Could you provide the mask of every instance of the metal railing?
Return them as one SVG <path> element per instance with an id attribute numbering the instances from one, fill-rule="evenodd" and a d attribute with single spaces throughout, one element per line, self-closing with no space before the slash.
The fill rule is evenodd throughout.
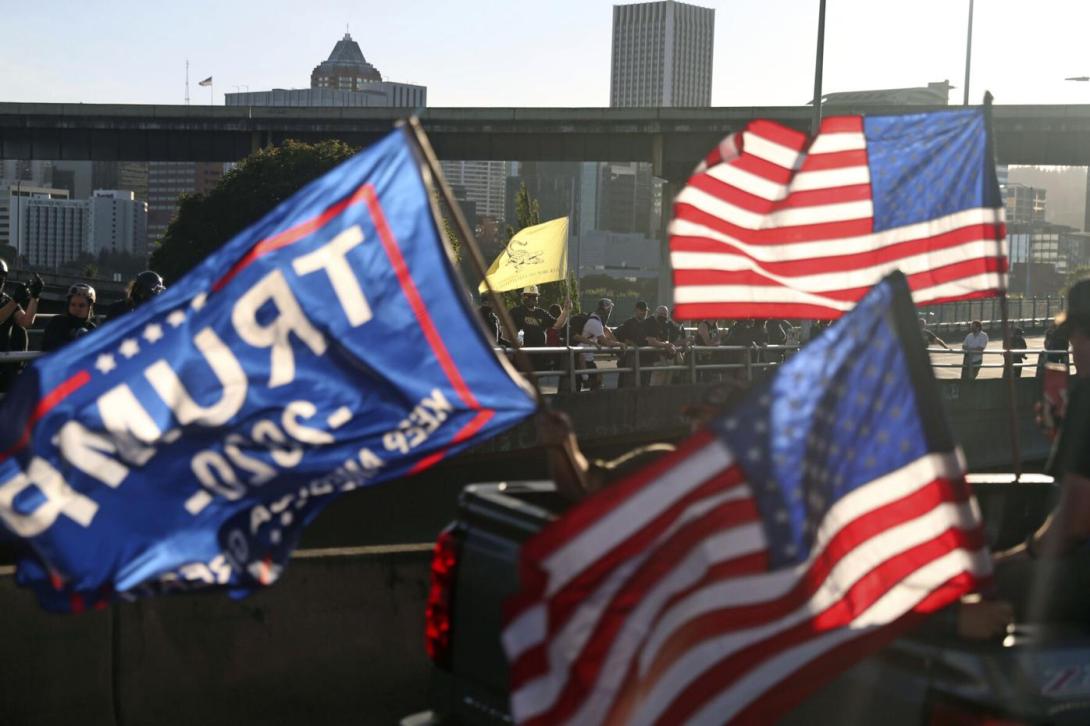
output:
<path id="1" fill-rule="evenodd" d="M 667 383 L 696 383 L 716 380 L 716 373 L 736 372 L 732 380 L 751 382 L 766 370 L 779 366 L 802 346 L 798 345 L 754 345 L 750 346 L 691 346 L 678 349 L 673 362 L 661 364 L 661 356 L 670 354 L 657 347 L 628 347 L 622 352 L 620 348 L 552 347 L 532 347 L 523 349 L 536 365 L 532 375 L 537 379 L 548 378 L 566 379 L 566 390 L 579 390 L 577 379 L 582 376 L 623 375 L 628 386 L 637 388 L 649 385 L 644 379 L 654 373 L 669 374 Z M 1037 369 L 1039 356 L 1044 355 L 1071 365 L 1069 351 L 1032 348 L 1006 350 L 995 348 L 981 351 L 982 357 L 992 357 L 996 362 L 981 361 L 980 368 L 1001 369 L 1005 367 L 1004 357 L 1008 351 L 1012 355 L 1025 354 L 1023 361 L 1012 361 L 1012 367 L 1020 378 L 1024 368 Z M 955 357 L 957 360 L 930 360 L 934 369 L 963 368 L 967 363 L 965 350 L 931 347 L 926 349 L 929 354 Z M 588 353 L 596 361 L 624 360 L 628 353 L 632 353 L 630 364 L 603 368 L 578 365 Z M 655 362 L 647 364 L 641 362 L 641 355 L 654 354 Z M 545 358 L 551 368 L 538 368 L 535 359 Z M 710 354 L 703 363 L 699 361 L 700 354 Z M 496 347 L 496 351 L 501 354 L 511 349 Z"/>
<path id="2" fill-rule="evenodd" d="M 934 306 L 923 306 L 918 309 L 921 316 L 928 320 L 928 325 L 935 330 L 948 330 L 967 327 L 973 320 L 980 320 L 985 327 L 995 327 L 1001 324 L 1001 304 L 998 298 L 985 299 L 946 303 Z M 1007 301 L 1009 321 L 1011 325 L 1033 328 L 1046 326 L 1064 306 L 1063 297 L 1051 297 L 1011 298 Z"/>
<path id="3" fill-rule="evenodd" d="M 754 345 L 747 346 L 679 346 L 673 355 L 656 347 L 605 348 L 572 346 L 522 348 L 536 366 L 532 374 L 536 379 L 563 377 L 569 390 L 578 390 L 577 379 L 582 376 L 627 375 L 626 381 L 634 388 L 649 385 L 643 379 L 654 373 L 668 374 L 668 383 L 695 383 L 716 380 L 719 374 L 735 372 L 734 380 L 751 382 L 766 370 L 779 366 L 803 346 L 799 345 Z M 1040 348 L 1010 349 L 993 348 L 980 351 L 983 358 L 990 357 L 996 362 L 981 359 L 981 369 L 1004 368 L 1003 356 L 1008 352 L 1012 355 L 1024 354 L 1025 360 L 1011 363 L 1020 375 L 1025 368 L 1036 369 L 1040 355 L 1046 355 L 1055 362 L 1066 362 L 1071 369 L 1070 354 L 1065 350 L 1048 350 Z M 960 368 L 966 365 L 966 352 L 960 349 L 928 347 L 928 354 L 953 357 L 957 360 L 931 360 L 932 367 L 937 369 Z M 0 364 L 11 364 L 31 361 L 44 354 L 39 351 L 0 352 Z M 595 368 L 580 365 L 588 354 L 595 361 L 625 360 L 631 353 L 630 364 Z M 497 354 L 509 354 L 512 349 L 495 346 Z M 551 368 L 540 367 L 536 364 L 542 357 Z M 663 363 L 663 356 L 673 357 L 673 361 Z M 648 363 L 649 354 L 654 356 Z"/>

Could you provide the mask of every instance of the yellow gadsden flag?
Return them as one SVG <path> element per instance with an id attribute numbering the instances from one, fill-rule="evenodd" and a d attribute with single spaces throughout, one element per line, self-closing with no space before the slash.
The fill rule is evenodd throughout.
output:
<path id="1" fill-rule="evenodd" d="M 504 251 L 493 261 L 486 274 L 487 279 L 494 290 L 500 292 L 518 289 L 526 286 L 565 279 L 567 274 L 568 218 L 563 217 L 522 229 L 513 236 Z M 483 281 L 479 287 L 479 293 L 487 290 Z"/>

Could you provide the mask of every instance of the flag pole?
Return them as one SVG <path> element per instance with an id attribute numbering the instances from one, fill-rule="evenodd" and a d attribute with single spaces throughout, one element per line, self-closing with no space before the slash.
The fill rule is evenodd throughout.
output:
<path id="1" fill-rule="evenodd" d="M 463 214 L 443 176 L 437 159 L 418 118 L 414 115 L 397 124 L 407 128 L 412 139 L 430 172 L 434 183 L 450 213 L 470 259 L 477 273 L 482 277 L 505 336 L 513 348 L 516 365 L 526 376 L 532 388 L 539 407 L 543 407 L 544 401 L 529 357 L 518 343 L 515 326 L 499 295 L 492 287 L 487 276 L 487 268 L 474 236 L 470 230 Z"/>
<path id="2" fill-rule="evenodd" d="M 1005 284 L 1000 287 L 999 294 L 1003 341 L 1003 358 L 1004 362 L 1003 373 L 1007 381 L 1009 426 L 1010 441 L 1015 478 L 1016 482 L 1020 480 L 1022 473 L 1022 466 L 1018 425 L 1017 407 L 1018 402 L 1015 375 L 1016 371 L 1013 365 L 1013 355 L 1011 351 L 1011 334 L 1009 322 L 1007 293 Z M 983 103 L 989 151 L 987 158 L 992 163 L 991 173 L 994 178 L 995 158 L 992 133 L 992 108 L 993 96 L 987 90 L 984 95 Z M 1003 241 L 1000 237 L 997 241 L 997 260 L 1001 266 L 1004 260 Z M 1021 369 L 1019 368 L 1016 375 L 1021 376 Z"/>
<path id="3" fill-rule="evenodd" d="M 820 129 L 822 114 L 822 96 L 823 66 L 826 0 L 820 0 L 816 57 L 813 104 L 814 108 L 811 129 L 811 134 L 816 135 Z"/>

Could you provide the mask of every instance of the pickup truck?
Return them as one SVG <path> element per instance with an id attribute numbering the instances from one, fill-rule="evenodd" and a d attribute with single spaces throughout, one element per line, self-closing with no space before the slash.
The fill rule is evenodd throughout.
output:
<path id="1" fill-rule="evenodd" d="M 1002 641 L 967 641 L 933 628 L 911 633 L 855 666 L 809 698 L 785 718 L 782 723 L 895 724 L 1090 724 L 1090 631 L 1083 622 L 1018 623 Z M 516 590 L 519 546 L 569 505 L 548 481 L 477 484 L 468 486 L 461 495 L 457 517 L 437 538 L 426 618 L 426 642 L 433 669 L 428 711 L 404 718 L 402 726 L 433 724 L 511 724 L 507 704 L 507 665 L 500 643 L 501 603 Z M 1032 476 L 1015 483 L 1011 475 L 974 475 L 969 477 L 981 509 L 990 542 L 995 549 L 1013 545 L 1044 520 L 1055 499 L 1055 487 L 1050 477 Z"/>

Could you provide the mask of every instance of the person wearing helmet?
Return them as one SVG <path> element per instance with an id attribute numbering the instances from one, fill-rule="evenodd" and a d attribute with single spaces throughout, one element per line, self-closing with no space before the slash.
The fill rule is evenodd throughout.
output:
<path id="1" fill-rule="evenodd" d="M 27 336 L 25 330 L 35 323 L 39 299 L 45 284 L 38 274 L 34 274 L 29 284 L 13 283 L 10 296 L 3 291 L 6 284 L 9 270 L 6 261 L 0 258 L 0 352 L 22 351 L 27 349 Z M 12 379 L 18 374 L 22 367 L 21 363 L 0 363 L 0 390 L 7 390 Z"/>
<path id="2" fill-rule="evenodd" d="M 109 306 L 106 311 L 107 319 L 112 320 L 127 313 L 163 292 L 165 288 L 162 277 L 157 272 L 146 270 L 137 275 L 130 285 L 127 297 Z"/>
<path id="3" fill-rule="evenodd" d="M 565 302 L 559 316 L 555 317 L 546 310 L 537 306 L 539 291 L 535 284 L 522 289 L 522 304 L 513 308 L 509 312 L 514 323 L 515 332 L 523 331 L 523 347 L 544 347 L 546 343 L 546 329 L 552 328 L 558 331 L 564 327 L 572 308 L 572 303 L 570 299 Z"/>
<path id="4" fill-rule="evenodd" d="M 57 350 L 73 340 L 93 330 L 96 326 L 93 320 L 93 309 L 96 299 L 96 294 L 93 287 L 85 283 L 76 283 L 69 288 L 67 295 L 67 307 L 65 313 L 56 315 L 45 328 L 41 351 L 46 352 Z"/>

